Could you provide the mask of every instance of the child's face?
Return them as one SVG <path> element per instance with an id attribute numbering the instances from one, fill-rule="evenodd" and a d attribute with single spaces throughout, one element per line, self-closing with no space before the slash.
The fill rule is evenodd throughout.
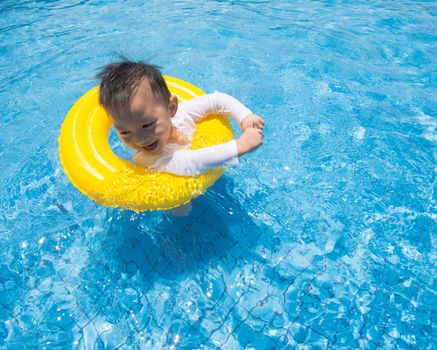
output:
<path id="1" fill-rule="evenodd" d="M 115 127 L 123 141 L 126 145 L 138 151 L 145 151 L 150 153 L 157 154 L 161 151 L 164 145 L 168 142 L 172 128 L 171 118 L 176 114 L 178 106 L 177 96 L 171 96 L 169 105 L 155 98 L 149 84 L 148 79 L 143 79 L 133 94 L 129 108 L 128 113 L 111 113 L 111 117 Z"/>

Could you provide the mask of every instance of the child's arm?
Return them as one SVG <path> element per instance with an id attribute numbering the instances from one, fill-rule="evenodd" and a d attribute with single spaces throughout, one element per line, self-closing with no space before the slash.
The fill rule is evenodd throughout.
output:
<path id="1" fill-rule="evenodd" d="M 203 118 L 207 115 L 213 113 L 219 113 L 231 116 L 243 130 L 253 126 L 262 129 L 264 124 L 264 120 L 251 112 L 252 111 L 243 105 L 243 104 L 233 97 L 227 94 L 219 92 L 216 92 L 200 96 L 188 101 L 184 102 L 181 107 L 192 117 L 195 122 Z"/>
<path id="2" fill-rule="evenodd" d="M 233 140 L 226 143 L 194 150 L 181 150 L 174 152 L 172 158 L 163 166 L 156 170 L 186 176 L 196 176 L 212 168 L 227 165 L 235 165 L 239 164 L 239 157 L 256 149 L 262 144 L 262 130 L 254 128 L 248 128 L 237 140 Z"/>

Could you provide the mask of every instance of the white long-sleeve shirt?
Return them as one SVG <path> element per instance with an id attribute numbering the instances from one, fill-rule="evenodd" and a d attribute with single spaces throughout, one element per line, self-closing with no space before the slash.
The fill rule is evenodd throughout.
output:
<path id="1" fill-rule="evenodd" d="M 219 113 L 231 116 L 235 121 L 240 122 L 252 112 L 240 102 L 231 96 L 220 92 L 215 92 L 211 94 L 206 94 L 184 102 L 180 103 L 176 114 L 172 119 L 172 124 L 191 142 L 186 145 L 180 145 L 176 143 L 167 143 L 160 154 L 156 155 L 144 152 L 135 156 L 141 158 L 141 164 L 153 170 L 187 176 L 193 176 L 201 174 L 211 168 L 227 165 L 235 165 L 239 164 L 236 141 L 232 140 L 226 143 L 194 150 L 189 150 L 195 129 L 195 122 L 212 113 Z"/>

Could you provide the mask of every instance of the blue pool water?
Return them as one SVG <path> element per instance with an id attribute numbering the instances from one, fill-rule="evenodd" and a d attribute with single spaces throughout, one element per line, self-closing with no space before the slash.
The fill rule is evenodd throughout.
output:
<path id="1" fill-rule="evenodd" d="M 175 1 L 1 1 L 0 10 L 0 349 L 396 349 L 436 349 L 436 220 L 437 64 L 437 3 L 430 1 Z M 101 66 L 116 59 L 115 51 L 161 65 L 164 73 L 187 80 L 208 92 L 217 90 L 234 95 L 266 120 L 264 145 L 228 171 L 205 195 L 193 200 L 193 211 L 188 217 L 176 218 L 165 212 L 136 213 L 98 206 L 75 189 L 64 176 L 57 154 L 57 139 L 61 122 L 74 101 L 97 82 L 92 78 Z M 125 152 L 114 133 L 110 136 L 114 149 Z"/>

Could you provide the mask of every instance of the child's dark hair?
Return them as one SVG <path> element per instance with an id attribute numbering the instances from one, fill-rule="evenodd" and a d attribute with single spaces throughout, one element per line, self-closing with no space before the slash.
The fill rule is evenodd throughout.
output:
<path id="1" fill-rule="evenodd" d="M 108 111 L 119 113 L 128 111 L 132 94 L 144 78 L 147 78 L 154 96 L 163 103 L 168 104 L 171 95 L 164 79 L 161 74 L 158 66 L 148 64 L 141 61 L 136 62 L 127 60 L 117 62 L 105 65 L 95 77 L 100 80 L 100 87 L 99 102 Z"/>

